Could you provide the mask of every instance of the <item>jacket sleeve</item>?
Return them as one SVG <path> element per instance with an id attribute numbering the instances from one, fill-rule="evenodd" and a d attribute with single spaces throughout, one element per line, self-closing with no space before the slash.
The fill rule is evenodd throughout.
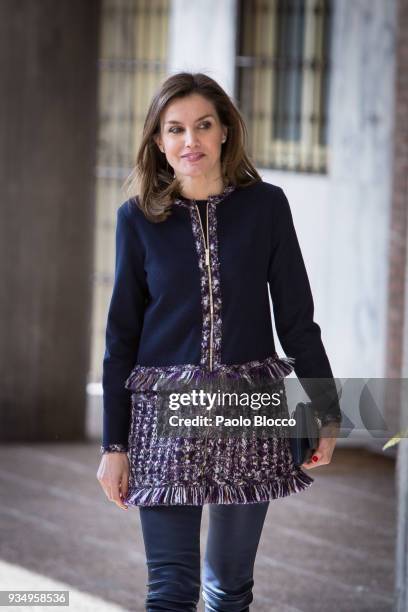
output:
<path id="1" fill-rule="evenodd" d="M 314 303 L 306 269 L 294 225 L 289 203 L 282 189 L 278 187 L 278 192 L 273 208 L 273 225 L 271 251 L 268 272 L 268 279 L 271 295 L 276 329 L 281 345 L 287 356 L 295 359 L 294 370 L 302 386 L 308 395 L 316 414 L 324 424 L 341 421 L 341 415 L 336 387 L 331 368 L 321 337 L 321 329 L 314 319 Z"/>
<path id="2" fill-rule="evenodd" d="M 117 211 L 115 275 L 114 284 L 107 318 L 106 335 L 106 345 L 103 363 L 103 441 L 100 452 L 127 452 L 131 405 L 131 392 L 125 388 L 125 383 L 136 361 L 140 336 L 142 328 L 145 305 L 148 293 L 144 269 L 144 252 L 131 215 L 131 201 L 127 201 Z"/>

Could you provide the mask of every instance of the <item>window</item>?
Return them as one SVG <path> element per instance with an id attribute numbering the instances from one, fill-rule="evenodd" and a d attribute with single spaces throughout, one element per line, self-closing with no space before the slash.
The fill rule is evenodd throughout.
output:
<path id="1" fill-rule="evenodd" d="M 327 162 L 327 105 L 328 101 L 331 12 L 331 0 L 241 0 L 239 6 L 239 27 L 236 81 L 237 85 L 236 98 L 247 124 L 249 137 L 248 148 L 257 167 L 283 169 L 300 172 L 326 172 Z"/>
<path id="2" fill-rule="evenodd" d="M 167 75 L 166 66 L 168 31 L 169 0 L 102 0 L 102 11 L 99 71 L 99 131 L 96 174 L 96 229 L 95 240 L 91 362 L 90 380 L 97 381 L 101 379 L 101 371 L 105 340 L 106 317 L 113 283 L 115 252 L 115 224 L 118 205 L 124 200 L 123 183 L 134 165 L 142 133 L 145 115 L 154 92 Z"/>

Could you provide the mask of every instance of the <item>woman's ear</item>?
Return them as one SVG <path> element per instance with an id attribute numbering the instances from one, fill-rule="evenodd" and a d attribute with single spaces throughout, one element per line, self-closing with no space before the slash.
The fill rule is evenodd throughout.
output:
<path id="1" fill-rule="evenodd" d="M 157 134 L 153 136 L 153 138 L 156 144 L 162 153 L 164 153 L 164 147 L 163 149 L 162 141 L 160 135 Z"/>

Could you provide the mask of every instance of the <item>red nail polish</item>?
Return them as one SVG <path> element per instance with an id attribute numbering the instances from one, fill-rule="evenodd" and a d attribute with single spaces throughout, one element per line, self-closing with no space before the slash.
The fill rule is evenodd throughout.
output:
<path id="1" fill-rule="evenodd" d="M 319 460 L 317 456 L 315 455 L 313 455 L 312 458 L 313 461 L 316 462 Z"/>

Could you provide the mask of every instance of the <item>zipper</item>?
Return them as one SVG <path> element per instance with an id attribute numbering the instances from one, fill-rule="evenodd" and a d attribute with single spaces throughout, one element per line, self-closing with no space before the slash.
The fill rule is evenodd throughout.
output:
<path id="1" fill-rule="evenodd" d="M 207 269 L 209 284 L 210 310 L 210 336 L 209 359 L 209 366 L 210 372 L 213 368 L 213 306 L 212 283 L 211 266 L 210 262 L 209 239 L 209 231 L 208 208 L 208 203 L 207 201 L 206 212 L 206 228 L 207 236 L 205 239 L 204 230 L 202 224 L 201 217 L 198 206 L 195 202 L 195 204 L 199 220 L 204 243 L 205 249 L 205 262 Z"/>
<path id="2" fill-rule="evenodd" d="M 206 229 L 207 237 L 205 238 L 204 230 L 202 224 L 201 217 L 198 206 L 194 201 L 199 220 L 203 239 L 205 248 L 205 263 L 207 267 L 209 286 L 210 308 L 210 339 L 209 362 L 209 366 L 210 372 L 213 368 L 213 304 L 212 285 L 212 281 L 209 244 L 209 216 L 208 212 L 209 206 L 207 200 L 206 211 Z M 204 478 L 207 456 L 207 432 L 204 436 L 205 450 L 202 469 L 202 475 Z"/>

